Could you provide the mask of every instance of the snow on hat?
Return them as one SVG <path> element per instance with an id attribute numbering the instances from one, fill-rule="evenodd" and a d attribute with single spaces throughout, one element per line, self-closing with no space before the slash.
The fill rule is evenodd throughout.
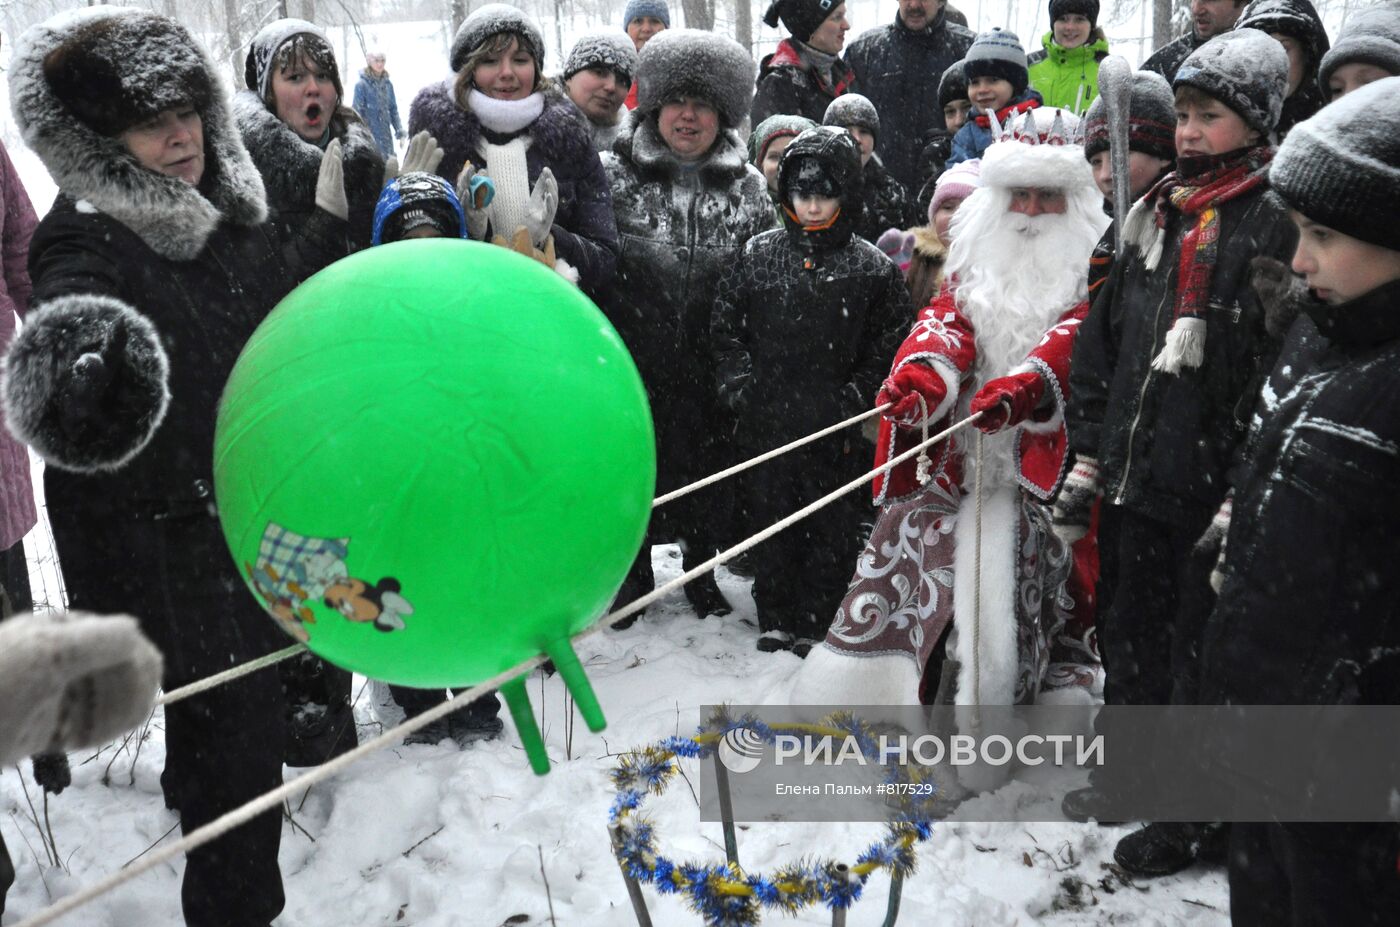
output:
<path id="1" fill-rule="evenodd" d="M 427 172 L 411 171 L 403 174 L 386 184 L 375 206 L 372 229 L 372 243 L 376 245 L 401 240 L 407 232 L 423 225 L 432 225 L 445 237 L 467 238 L 466 220 L 463 209 L 453 188 L 445 179 Z"/>
<path id="2" fill-rule="evenodd" d="M 1270 187 L 1288 204 L 1311 219 L 1346 235 L 1400 252 L 1400 170 L 1400 77 L 1393 76 L 1366 85 L 1323 108 L 1313 117 L 1294 126 L 1273 159 L 1269 175 Z"/>
<path id="3" fill-rule="evenodd" d="M 980 178 L 982 186 L 1003 188 L 1036 187 L 1069 191 L 1081 186 L 1094 187 L 1093 177 L 1082 147 L 1074 142 L 1080 121 L 1071 111 L 1048 107 L 1040 107 L 1026 112 L 1024 116 L 1009 119 L 1002 132 L 984 152 L 981 159 Z"/>
<path id="4" fill-rule="evenodd" d="M 334 51 L 324 31 L 318 26 L 302 19 L 284 18 L 268 23 L 251 40 L 245 62 L 245 85 L 262 99 L 267 97 L 271 78 L 272 63 L 278 50 L 290 40 L 300 35 L 307 35 L 319 40 L 334 60 Z M 339 76 L 337 67 L 336 82 L 338 94 L 340 90 Z"/>
<path id="5" fill-rule="evenodd" d="M 940 80 L 938 90 L 938 99 L 940 110 L 956 100 L 965 100 L 969 98 L 968 84 L 963 61 L 959 60 L 948 67 L 944 72 Z"/>
<path id="6" fill-rule="evenodd" d="M 1027 56 L 1016 34 L 998 27 L 977 35 L 963 60 L 965 77 L 969 83 L 977 77 L 986 77 L 1009 80 L 1013 88 L 1013 96 L 1021 94 L 1028 84 Z"/>
<path id="7" fill-rule="evenodd" d="M 637 72 L 638 56 L 634 43 L 624 34 L 603 33 L 585 36 L 577 41 L 569 53 L 561 77 L 566 81 L 581 71 L 593 68 L 607 68 L 631 82 Z"/>
<path id="8" fill-rule="evenodd" d="M 1394 75 L 1400 75 L 1400 3 L 1390 2 L 1351 15 L 1338 34 L 1336 42 L 1322 59 L 1318 78 L 1325 99 L 1331 99 L 1330 78 L 1337 69 L 1348 64 L 1370 64 L 1383 69 Z"/>
<path id="9" fill-rule="evenodd" d="M 747 51 L 734 40 L 708 31 L 684 28 L 666 30 L 648 41 L 640 54 L 637 73 L 638 93 L 636 112 L 646 115 L 658 110 L 665 103 L 683 96 L 696 96 L 716 107 L 724 128 L 737 128 L 749 114 L 755 87 L 755 66 Z"/>
<path id="10" fill-rule="evenodd" d="M 1129 114 L 1129 149 L 1168 160 L 1175 160 L 1175 107 L 1173 93 L 1165 78 L 1157 72 L 1143 70 L 1133 73 Z M 1103 96 L 1097 96 L 1091 105 L 1083 121 L 1085 158 L 1089 159 L 1110 148 L 1107 109 Z"/>
<path id="11" fill-rule="evenodd" d="M 1231 108 L 1252 128 L 1264 135 L 1272 133 L 1278 122 L 1286 94 L 1289 65 L 1287 55 L 1280 43 L 1265 33 L 1255 29 L 1244 28 L 1223 33 L 1210 39 L 1189 55 L 1177 71 L 1172 87 L 1193 86 Z"/>
<path id="12" fill-rule="evenodd" d="M 935 191 L 928 210 L 928 225 L 934 225 L 934 217 L 940 207 L 945 201 L 955 198 L 964 199 L 981 186 L 980 173 L 981 163 L 980 159 L 971 159 L 959 163 L 944 171 L 935 183 Z"/>
<path id="13" fill-rule="evenodd" d="M 153 12 L 102 7 L 111 15 L 93 13 L 85 17 L 56 18 L 43 25 L 63 37 L 42 58 L 42 74 L 48 89 L 83 124 L 101 136 L 113 136 L 168 109 L 191 105 L 205 117 L 216 92 L 202 54 L 188 30 L 172 20 Z"/>
<path id="14" fill-rule="evenodd" d="M 771 27 L 776 28 L 780 20 L 794 38 L 801 42 L 806 42 L 825 20 L 844 5 L 845 0 L 773 0 L 762 18 L 764 22 Z"/>
<path id="15" fill-rule="evenodd" d="M 1085 16 L 1089 21 L 1091 29 L 1097 27 L 1097 20 L 1100 10 L 1099 0 L 1049 0 L 1049 16 L 1051 24 L 1067 14 L 1077 14 Z"/>
<path id="16" fill-rule="evenodd" d="M 1307 53 L 1311 68 L 1316 66 L 1330 47 L 1326 33 L 1314 5 L 1308 0 L 1252 0 L 1244 8 L 1234 28 L 1252 28 L 1271 34 L 1280 34 L 1293 38 L 1302 44 Z"/>
<path id="17" fill-rule="evenodd" d="M 450 67 L 454 73 L 459 72 L 472 52 L 494 36 L 504 33 L 509 33 L 518 37 L 539 64 L 544 62 L 545 43 L 540 27 L 533 19 L 521 10 L 503 3 L 491 3 L 477 9 L 464 20 L 453 38 L 450 53 Z"/>
<path id="18" fill-rule="evenodd" d="M 770 144 L 776 139 L 786 137 L 795 137 L 808 129 L 817 127 L 817 123 L 803 116 L 787 114 L 776 114 L 760 122 L 750 135 L 749 142 L 750 162 L 759 167 Z"/>
<path id="19" fill-rule="evenodd" d="M 823 125 L 845 128 L 859 127 L 868 131 L 877 138 L 880 130 L 880 118 L 874 105 L 867 97 L 856 93 L 847 93 L 836 98 L 828 105 L 823 118 Z"/>
<path id="20" fill-rule="evenodd" d="M 644 17 L 654 18 L 662 22 L 668 30 L 671 26 L 669 6 L 666 0 L 629 0 L 624 10 L 623 23 L 623 29 L 626 30 L 634 20 Z"/>

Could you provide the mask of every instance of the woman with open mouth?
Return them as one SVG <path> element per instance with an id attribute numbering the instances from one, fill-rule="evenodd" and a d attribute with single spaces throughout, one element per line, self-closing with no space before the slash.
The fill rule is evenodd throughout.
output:
<path id="1" fill-rule="evenodd" d="M 281 19 L 268 24 L 252 40 L 245 64 L 246 89 L 234 97 L 233 118 L 266 190 L 272 228 L 281 241 L 335 239 L 326 245 L 327 263 L 370 244 L 374 210 L 384 178 L 384 162 L 368 127 L 353 110 L 341 105 L 342 87 L 333 49 L 321 28 L 300 19 Z M 308 653 L 280 665 L 289 711 L 287 762 L 295 766 L 317 765 L 355 747 L 358 742 L 350 703 L 352 675 Z M 341 144 L 349 224 L 328 231 L 324 212 L 317 211 L 316 188 L 323 152 L 334 139 Z M 307 276 L 321 267 L 304 267 Z"/>
<path id="2" fill-rule="evenodd" d="M 409 122 L 410 136 L 427 129 L 446 153 L 437 172 L 460 189 L 459 177 L 467 166 L 490 176 L 496 195 L 485 209 L 467 209 L 473 238 L 495 240 L 544 260 L 595 298 L 614 275 L 618 246 L 610 190 L 586 120 L 555 84 L 543 76 L 544 42 L 540 27 L 520 9 L 494 2 L 481 7 L 464 20 L 451 44 L 450 63 L 455 76 L 422 89 L 412 104 Z"/>
<path id="3" fill-rule="evenodd" d="M 384 162 L 368 126 L 353 110 L 342 104 L 344 94 L 337 63 L 331 44 L 320 27 L 300 19 L 281 19 L 268 24 L 252 39 L 245 63 L 245 90 L 236 95 L 233 115 L 245 144 L 264 181 L 275 226 L 283 238 L 316 233 L 307 226 L 315 215 L 315 188 L 322 153 L 333 139 L 341 142 L 351 231 L 343 253 L 358 250 L 370 244 L 374 208 L 384 180 Z"/>

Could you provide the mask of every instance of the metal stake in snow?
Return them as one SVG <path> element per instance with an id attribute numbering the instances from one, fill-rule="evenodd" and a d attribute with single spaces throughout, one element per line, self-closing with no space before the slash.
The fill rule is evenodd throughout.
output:
<path id="1" fill-rule="evenodd" d="M 1126 59 L 1117 55 L 1109 55 L 1100 63 L 1098 77 L 1100 95 L 1104 102 L 1107 115 L 1113 185 L 1113 197 L 1115 244 L 1115 253 L 1121 257 L 1123 250 L 1123 235 L 1132 198 L 1129 159 L 1129 124 L 1132 82 L 1132 69 Z"/>

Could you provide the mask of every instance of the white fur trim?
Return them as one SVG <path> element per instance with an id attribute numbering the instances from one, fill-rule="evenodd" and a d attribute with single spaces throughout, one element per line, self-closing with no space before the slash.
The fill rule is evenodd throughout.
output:
<path id="1" fill-rule="evenodd" d="M 580 279 L 579 272 L 562 258 L 556 257 L 554 268 L 557 273 L 566 280 L 571 283 L 577 285 Z"/>
<path id="2" fill-rule="evenodd" d="M 982 156 L 980 178 L 984 187 L 1043 187 L 1057 189 L 1070 189 L 1094 186 L 1092 172 L 1080 145 L 1031 145 L 1016 141 L 993 143 Z"/>
<path id="3" fill-rule="evenodd" d="M 1167 334 L 1165 344 L 1152 363 L 1152 369 L 1178 375 L 1183 368 L 1199 368 L 1204 358 L 1204 346 L 1206 334 L 1206 323 L 1204 319 L 1189 317 L 1181 317 L 1176 320 Z"/>
<path id="4" fill-rule="evenodd" d="M 954 622 L 958 630 L 954 654 L 960 665 L 955 704 L 1011 705 L 1014 700 L 1018 668 L 1016 596 L 1016 558 L 1019 545 L 1020 490 L 1016 486 L 984 487 L 981 524 L 980 633 L 974 636 L 974 597 L 977 584 L 975 549 L 978 527 L 976 495 L 970 491 L 960 502 L 954 530 Z M 978 664 L 980 676 L 980 694 L 973 691 L 974 662 Z M 981 639 L 974 653 L 974 637 Z"/>
<path id="5" fill-rule="evenodd" d="M 857 654 L 837 650 L 824 642 L 811 650 L 796 675 L 789 697 L 789 704 L 845 706 L 866 705 L 918 706 L 920 674 L 916 661 L 909 655 L 883 654 Z"/>
<path id="6" fill-rule="evenodd" d="M 1010 373 L 1033 372 L 1039 374 L 1047 383 L 1047 394 L 1051 400 L 1053 407 L 1051 416 L 1042 422 L 1029 419 L 1021 423 L 1020 428 L 1027 433 L 1036 434 L 1054 434 L 1064 426 L 1064 416 L 1065 400 L 1061 386 L 1048 364 L 1038 358 L 1029 358 L 1025 364 L 1013 369 Z"/>

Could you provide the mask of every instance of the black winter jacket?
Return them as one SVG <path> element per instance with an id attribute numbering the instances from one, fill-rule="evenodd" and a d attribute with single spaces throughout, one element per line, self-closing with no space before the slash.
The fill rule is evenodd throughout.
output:
<path id="1" fill-rule="evenodd" d="M 1281 207 L 1263 188 L 1222 205 L 1218 259 L 1211 279 L 1204 362 L 1177 375 L 1150 369 L 1173 323 L 1181 240 L 1187 228 L 1180 213 L 1173 209 L 1166 228 L 1166 246 L 1156 271 L 1148 271 L 1136 245 L 1128 245 L 1128 256 L 1116 260 L 1076 338 L 1070 375 L 1071 395 L 1066 414 L 1070 446 L 1079 455 L 1098 459 L 1105 500 L 1164 522 L 1187 527 L 1207 522 L 1226 494 L 1226 473 L 1237 459 L 1258 391 L 1279 347 L 1266 333 L 1263 309 L 1249 282 L 1249 261 L 1258 254 L 1290 261 L 1297 233 Z"/>
<path id="2" fill-rule="evenodd" d="M 881 128 L 876 150 L 891 175 L 907 188 L 916 191 L 924 178 L 920 177 L 919 153 L 930 130 L 944 128 L 943 113 L 937 104 L 939 83 L 945 70 L 965 56 L 975 36 L 972 31 L 946 19 L 946 7 L 929 27 L 918 32 L 908 29 L 897 15 L 894 23 L 865 32 L 850 47 L 846 55 L 862 94 L 871 100 L 880 116 Z"/>
<path id="3" fill-rule="evenodd" d="M 772 226 L 773 209 L 762 174 L 747 162 L 745 145 L 734 130 L 722 131 L 713 150 L 698 167 L 683 166 L 660 139 L 653 120 L 628 114 L 612 152 L 603 155 L 618 226 L 620 250 L 616 277 L 600 303 L 633 355 L 650 395 L 664 457 L 674 438 L 692 444 L 705 410 L 713 404 L 713 364 L 709 329 L 716 283 L 724 267 L 734 265 L 748 239 Z"/>
<path id="4" fill-rule="evenodd" d="M 791 38 L 779 43 L 775 52 L 762 58 L 751 113 L 751 125 L 756 127 L 770 116 L 780 114 L 805 116 L 818 124 L 822 124 L 828 104 L 838 96 L 854 90 L 854 76 L 846 62 L 837 56 L 831 73 L 822 74 L 803 57 L 802 47 Z"/>
<path id="5" fill-rule="evenodd" d="M 283 244 L 307 232 L 306 225 L 322 221 L 316 216 L 315 193 L 323 151 L 315 145 L 302 139 L 265 106 L 256 93 L 244 89 L 234 97 L 233 114 L 240 136 L 263 181 L 271 214 L 272 229 Z M 335 136 L 341 139 L 346 193 L 349 206 L 349 240 L 337 258 L 370 245 L 374 210 L 384 182 L 384 160 L 368 127 L 353 111 L 340 107 L 331 125 L 344 127 Z"/>
<path id="6" fill-rule="evenodd" d="M 769 230 L 749 240 L 740 258 L 724 267 L 714 304 L 713 327 L 718 387 L 722 401 L 740 414 L 736 439 L 743 448 L 771 447 L 810 433 L 869 408 L 907 331 L 913 308 L 899 268 L 877 248 L 852 232 L 859 220 L 861 190 L 859 156 L 852 152 L 841 176 L 842 213 L 830 229 L 812 234 L 785 215 L 785 229 Z M 832 146 L 855 148 L 846 134 L 812 131 L 788 147 L 780 171 L 780 190 L 784 190 L 789 165 L 805 154 L 825 158 Z"/>
<path id="7" fill-rule="evenodd" d="M 1182 36 L 1156 50 L 1142 65 L 1142 70 L 1154 71 L 1162 75 L 1171 85 L 1179 68 L 1189 55 L 1202 45 L 1193 29 Z"/>
<path id="8" fill-rule="evenodd" d="M 892 177 L 876 154 L 869 160 L 863 169 L 863 215 L 858 234 L 873 243 L 887 230 L 894 228 L 902 230 L 923 223 L 913 219 L 906 189 L 899 181 Z"/>
<path id="9" fill-rule="evenodd" d="M 1322 56 L 1330 49 L 1330 42 L 1316 9 L 1309 0 L 1254 0 L 1244 10 L 1235 28 L 1254 28 L 1264 32 L 1288 35 L 1301 43 L 1307 59 L 1301 81 L 1294 93 L 1285 99 L 1275 134 L 1280 142 L 1294 125 L 1311 117 L 1324 105 L 1323 93 L 1317 79 Z"/>
<path id="10" fill-rule="evenodd" d="M 1294 323 L 1258 407 L 1249 442 L 1249 458 L 1236 485 L 1228 540 L 1225 582 L 1205 633 L 1201 693 L 1206 704 L 1400 704 L 1400 531 L 1400 365 L 1400 282 L 1392 282 L 1350 303 L 1332 308 L 1314 303 Z"/>
<path id="11" fill-rule="evenodd" d="M 617 251 L 617 234 L 608 182 L 593 143 L 589 125 L 577 108 L 559 92 L 548 91 L 542 114 L 524 131 L 532 141 L 526 153 L 529 183 L 533 185 L 545 167 L 550 168 L 558 184 L 559 201 L 552 231 L 557 254 L 579 273 L 579 286 L 592 297 L 598 295 L 614 276 Z M 410 109 L 409 134 L 427 129 L 446 153 L 437 173 L 453 184 L 468 159 L 490 176 L 490 166 L 478 148 L 483 129 L 475 113 L 458 107 L 452 95 L 452 80 L 424 87 L 415 98 Z"/>

